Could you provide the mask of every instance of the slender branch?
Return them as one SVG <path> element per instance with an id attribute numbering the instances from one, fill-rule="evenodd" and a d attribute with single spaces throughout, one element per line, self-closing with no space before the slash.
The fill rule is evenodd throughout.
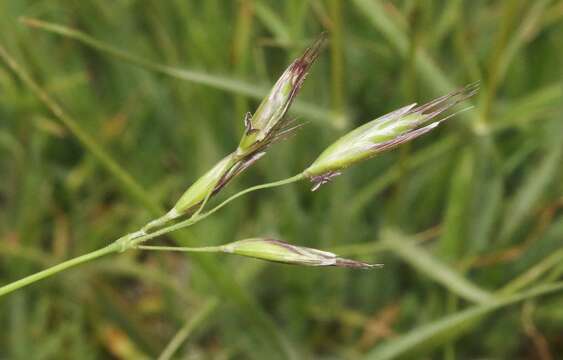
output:
<path id="1" fill-rule="evenodd" d="M 223 252 L 223 246 L 217 246 L 195 247 L 185 247 L 163 246 L 155 246 L 139 245 L 134 248 L 142 250 L 165 251 L 188 252 Z"/>
<path id="2" fill-rule="evenodd" d="M 282 186 L 297 182 L 305 179 L 305 175 L 302 172 L 296 175 L 289 178 L 269 183 L 254 186 L 241 191 L 233 195 L 212 209 L 205 213 L 196 217 L 194 220 L 199 221 L 211 215 L 226 205 L 239 197 L 254 191 Z"/>
<path id="3" fill-rule="evenodd" d="M 127 248 L 134 248 L 139 246 L 137 245 L 150 239 L 187 227 L 192 225 L 206 218 L 236 199 L 251 192 L 264 189 L 277 187 L 300 181 L 306 177 L 301 173 L 289 178 L 269 183 L 254 186 L 241 191 L 233 195 L 212 209 L 200 215 L 194 216 L 186 220 L 180 222 L 176 224 L 164 227 L 152 233 L 136 236 L 128 240 L 126 239 L 122 242 L 123 250 Z"/>

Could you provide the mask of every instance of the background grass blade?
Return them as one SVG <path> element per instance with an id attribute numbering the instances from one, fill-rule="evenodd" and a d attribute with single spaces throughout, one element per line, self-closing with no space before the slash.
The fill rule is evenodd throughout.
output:
<path id="1" fill-rule="evenodd" d="M 66 37 L 74 39 L 85 45 L 129 63 L 182 80 L 250 97 L 256 99 L 261 99 L 268 94 L 269 88 L 263 88 L 243 81 L 192 70 L 182 69 L 153 62 L 127 52 L 105 43 L 77 30 L 61 25 L 47 22 L 32 18 L 21 18 L 22 22 L 28 26 L 57 34 Z M 341 115 L 337 115 L 313 105 L 298 100 L 292 107 L 293 111 L 312 120 L 324 122 L 337 127 L 341 128 Z"/>
<path id="2" fill-rule="evenodd" d="M 544 286 L 540 286 L 531 290 L 504 298 L 477 305 L 416 329 L 395 341 L 391 341 L 380 348 L 373 351 L 366 357 L 369 359 L 393 359 L 415 351 L 420 351 L 428 343 L 432 342 L 432 346 L 436 346 L 439 343 L 443 343 L 457 337 L 466 332 L 477 322 L 490 313 L 501 308 L 523 301 L 563 290 L 563 283 L 555 283 Z"/>
<path id="3" fill-rule="evenodd" d="M 563 147 L 558 143 L 553 149 L 548 150 L 548 154 L 537 166 L 535 170 L 528 175 L 518 192 L 514 196 L 509 205 L 510 209 L 506 214 L 500 234 L 500 241 L 505 242 L 516 232 L 524 219 L 533 212 L 535 206 L 540 198 L 542 191 L 552 180 L 556 174 L 556 170 L 561 162 L 562 158 Z"/>
<path id="4" fill-rule="evenodd" d="M 150 197 L 146 195 L 144 191 L 136 181 L 116 162 L 111 157 L 92 137 L 83 130 L 79 124 L 66 114 L 60 106 L 54 101 L 49 96 L 12 57 L 8 54 L 4 48 L 0 44 L 0 56 L 4 61 L 18 76 L 25 84 L 49 109 L 84 145 L 93 156 L 117 179 L 122 183 L 125 191 L 131 194 L 137 200 L 152 211 L 154 213 L 160 212 L 161 210 Z"/>
<path id="5" fill-rule="evenodd" d="M 454 293 L 470 301 L 478 303 L 485 303 L 491 299 L 491 295 L 486 291 L 481 289 L 476 285 L 467 280 L 457 272 L 438 260 L 428 253 L 397 233 L 392 231 L 387 231 L 381 235 L 389 249 L 420 272 L 438 282 Z"/>
<path id="6" fill-rule="evenodd" d="M 174 354 L 178 349 L 186 340 L 193 330 L 214 310 L 218 303 L 218 300 L 214 301 L 211 301 L 205 304 L 203 308 L 199 311 L 185 323 L 175 335 L 170 342 L 159 356 L 158 359 L 161 360 L 166 360 L 171 359 Z"/>

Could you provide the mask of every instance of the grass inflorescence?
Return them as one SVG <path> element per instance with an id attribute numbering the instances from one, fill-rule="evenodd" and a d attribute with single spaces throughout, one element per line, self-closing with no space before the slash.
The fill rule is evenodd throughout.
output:
<path id="1" fill-rule="evenodd" d="M 0 282 L 3 295 L 0 308 L 0 359 L 111 357 L 127 359 L 192 357 L 261 358 L 315 358 L 319 357 L 392 359 L 406 356 L 453 359 L 482 357 L 551 359 L 560 354 L 561 235 L 562 182 L 561 109 L 561 4 L 557 1 L 510 2 L 258 1 L 118 2 L 109 10 L 94 2 L 36 4 L 29 0 L 0 1 L 0 236 Z M 309 76 L 275 87 L 288 65 L 297 71 L 307 64 Z M 305 51 L 305 62 L 294 63 L 324 30 L 326 52 Z M 345 270 L 334 266 L 383 263 L 385 268 L 375 271 Z M 327 266 L 318 268 L 280 265 L 244 258 L 240 255 L 278 262 Z M 449 105 L 471 93 L 478 80 L 479 93 L 446 110 Z M 272 86 L 287 97 L 271 97 Z M 382 152 L 424 133 L 393 151 Z M 273 108 L 260 102 L 278 99 Z M 107 243 L 124 232 L 119 242 Z M 454 113 L 453 119 L 433 126 Z"/>

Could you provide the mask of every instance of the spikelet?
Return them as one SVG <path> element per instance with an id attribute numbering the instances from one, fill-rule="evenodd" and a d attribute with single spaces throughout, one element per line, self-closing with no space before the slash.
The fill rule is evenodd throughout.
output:
<path id="1" fill-rule="evenodd" d="M 307 50 L 288 67 L 275 84 L 268 95 L 260 104 L 254 115 L 247 114 L 245 118 L 245 130 L 237 150 L 223 159 L 185 191 L 173 208 L 164 218 L 156 222 L 147 229 L 151 229 L 173 219 L 192 212 L 207 197 L 216 193 L 224 187 L 230 180 L 250 166 L 265 154 L 265 150 L 273 143 L 284 138 L 297 129 L 300 125 L 294 126 L 291 120 L 286 117 L 286 113 L 300 89 L 311 66 L 317 58 L 325 41 L 325 37 L 323 33 Z"/>
<path id="2" fill-rule="evenodd" d="M 311 248 L 293 245 L 283 241 L 270 238 L 251 238 L 230 243 L 222 246 L 222 251 L 233 254 L 255 258 L 263 260 L 303 266 L 329 266 L 355 268 L 367 269 L 381 267 L 381 264 L 370 264 L 362 262 L 338 257 L 336 254 L 329 252 Z"/>
<path id="3" fill-rule="evenodd" d="M 433 119 L 450 108 L 472 96 L 478 91 L 479 83 L 474 83 L 420 106 L 415 103 L 401 108 L 365 124 L 355 129 L 342 137 L 327 148 L 303 173 L 313 182 L 313 191 L 329 181 L 336 176 L 340 175 L 341 171 L 354 164 L 409 141 L 429 132 L 453 115 L 437 120 Z"/>
<path id="4" fill-rule="evenodd" d="M 286 117 L 287 112 L 294 99 L 301 88 L 311 66 L 317 58 L 325 42 L 326 37 L 323 33 L 305 52 L 290 65 L 280 77 L 271 90 L 269 94 L 261 103 L 256 111 L 253 115 L 247 114 L 245 118 L 245 132 L 239 144 L 237 151 L 238 154 L 247 154 L 261 151 L 266 147 L 295 128 L 291 124 L 291 120 Z"/>

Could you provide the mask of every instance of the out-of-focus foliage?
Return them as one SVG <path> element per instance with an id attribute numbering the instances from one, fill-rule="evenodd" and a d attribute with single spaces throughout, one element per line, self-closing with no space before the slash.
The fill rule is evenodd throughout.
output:
<path id="1" fill-rule="evenodd" d="M 563 297 L 554 283 L 561 277 L 563 258 L 563 82 L 563 2 L 559 0 L 516 1 L 250 0 L 228 1 L 60 1 L 4 0 L 0 2 L 0 45 L 70 114 L 70 122 L 63 123 L 0 61 L 0 279 L 2 285 L 52 264 L 99 247 L 147 222 L 155 212 L 147 198 L 169 208 L 190 183 L 238 144 L 246 111 L 254 111 L 261 97 L 293 58 L 322 31 L 328 31 L 329 45 L 306 80 L 292 112 L 301 121 L 311 121 L 296 136 L 273 147 L 267 156 L 230 184 L 219 198 L 248 186 L 291 176 L 303 170 L 327 145 L 352 128 L 413 101 L 421 103 L 470 82 L 481 80 L 481 93 L 471 101 L 475 107 L 426 136 L 350 169 L 314 194 L 307 183 L 256 193 L 241 199 L 200 224 L 173 237 L 184 245 L 216 245 L 247 237 L 273 236 L 304 246 L 333 250 L 340 255 L 385 264 L 383 269 L 363 271 L 334 268 L 301 268 L 234 257 L 132 252 L 100 259 L 0 299 L 0 358 L 21 359 L 85 358 L 154 358 L 159 356 L 262 359 L 293 354 L 297 358 L 393 358 L 413 351 L 416 358 L 530 358 L 547 359 L 563 352 Z M 75 29 L 90 38 L 40 24 L 29 17 Z M 127 172 L 140 187 L 134 189 L 116 173 Z M 110 159 L 95 150 L 104 148 Z M 172 243 L 171 237 L 157 242 Z"/>

